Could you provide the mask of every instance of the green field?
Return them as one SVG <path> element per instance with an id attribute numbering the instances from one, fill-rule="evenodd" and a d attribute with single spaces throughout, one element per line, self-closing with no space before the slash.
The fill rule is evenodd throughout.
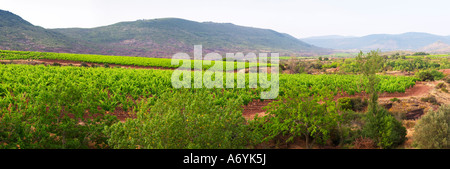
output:
<path id="1" fill-rule="evenodd" d="M 139 124 L 137 120 L 143 120 L 150 107 L 161 104 L 170 103 L 170 99 L 188 99 L 203 96 L 199 99 L 209 103 L 200 103 L 218 108 L 210 110 L 224 112 L 223 108 L 231 108 L 239 115 L 228 120 L 236 120 L 242 118 L 242 109 L 238 108 L 254 99 L 259 99 L 259 94 L 263 89 L 238 88 L 224 89 L 219 88 L 207 89 L 174 89 L 171 84 L 172 70 L 123 69 L 119 68 L 97 68 L 48 66 L 16 65 L 0 65 L 1 80 L 0 93 L 1 118 L 0 137 L 2 148 L 16 148 L 18 144 L 23 148 L 88 148 L 88 141 L 107 144 L 112 147 L 123 148 L 130 148 L 114 141 L 118 137 L 112 128 L 125 124 L 117 123 L 116 117 L 107 113 L 119 110 L 128 113 L 137 114 L 137 119 L 127 122 L 126 125 Z M 364 86 L 367 82 L 357 75 L 309 75 L 305 74 L 297 75 L 280 74 L 280 98 L 291 91 L 307 91 L 307 95 L 317 95 L 330 90 L 335 94 L 342 91 L 352 94 L 365 90 Z M 413 77 L 380 76 L 381 80 L 380 91 L 385 92 L 402 92 L 407 88 L 412 86 L 417 79 Z M 219 144 L 225 148 L 234 148 L 249 144 L 240 140 L 239 144 L 229 140 L 226 144 L 223 140 L 215 142 L 213 146 L 206 146 L 206 148 L 218 148 Z M 211 130 L 235 132 L 233 127 L 224 129 L 219 126 L 214 126 Z M 224 125 L 213 113 L 206 120 Z M 207 118 L 194 113 L 191 120 L 195 121 Z M 152 145 L 147 148 L 168 148 L 168 145 Z M 143 137 L 128 132 L 130 138 Z M 82 126 L 77 125 L 82 118 L 86 125 Z M 173 145 L 169 147 L 182 148 L 187 145 Z M 54 135 L 65 138 L 64 140 L 56 139 Z M 246 81 L 248 85 L 249 74 L 246 74 Z M 194 110 L 202 111 L 200 106 L 200 105 Z M 179 100 L 175 102 L 181 104 L 184 100 Z M 243 123 L 239 122 L 239 126 L 247 126 Z M 193 104 L 200 104 L 194 100 Z M 167 140 L 166 144 L 173 143 Z M 108 131 L 107 135 L 101 134 Z M 121 131 L 125 130 L 122 125 Z M 110 129 L 104 131 L 105 127 Z M 194 92 L 196 96 L 191 96 Z M 155 106 L 152 110 L 157 110 Z M 206 122 L 205 124 L 214 125 Z M 201 148 L 205 148 L 197 144 Z"/>
<path id="2" fill-rule="evenodd" d="M 45 59 L 64 60 L 85 62 L 101 64 L 117 64 L 122 65 L 145 66 L 151 67 L 174 68 L 179 68 L 194 69 L 195 64 L 203 63 L 203 61 L 195 60 L 190 63 L 192 64 L 183 65 L 183 63 L 176 59 L 174 60 L 176 64 L 172 64 L 172 59 L 162 58 L 156 58 L 121 56 L 98 55 L 84 54 L 55 53 L 41 52 L 19 51 L 12 51 L 0 50 L 0 59 L 3 60 L 33 59 L 36 60 L 41 59 Z M 271 64 L 264 63 L 260 63 L 246 62 L 244 67 L 238 67 L 238 62 L 230 63 L 226 61 L 211 61 L 211 65 L 203 64 L 202 67 L 204 70 L 209 69 L 216 64 L 223 64 L 223 70 L 227 71 L 232 70 L 252 67 L 261 66 L 270 66 Z M 233 67 L 227 66 L 227 64 L 235 65 Z M 186 61 L 185 59 L 180 61 Z"/>

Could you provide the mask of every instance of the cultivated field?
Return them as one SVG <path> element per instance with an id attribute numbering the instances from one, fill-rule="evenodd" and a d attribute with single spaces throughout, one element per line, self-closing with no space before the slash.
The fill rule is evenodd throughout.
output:
<path id="1" fill-rule="evenodd" d="M 189 88 L 177 89 L 172 86 L 171 80 L 172 72 L 181 65 L 172 65 L 170 59 L 74 54 L 8 51 L 0 51 L 0 79 L 0 147 L 6 148 L 214 148 L 413 148 L 414 132 L 414 124 L 429 111 L 435 111 L 449 104 L 450 97 L 446 88 L 449 84 L 449 57 L 438 55 L 431 57 L 418 56 L 401 58 L 385 57 L 380 69 L 373 74 L 374 79 L 379 79 L 374 86 L 370 75 L 362 75 L 364 68 L 358 58 L 328 58 L 324 60 L 315 58 L 306 60 L 296 58 L 284 59 L 280 62 L 279 93 L 277 99 L 265 100 L 260 99 L 261 92 L 268 90 L 260 87 L 250 88 L 248 84 L 252 76 L 236 67 L 227 68 L 226 71 L 233 74 L 235 86 L 237 86 L 237 75 L 245 73 L 246 88 Z M 370 121 L 371 107 L 373 100 L 373 91 L 378 94 L 376 101 L 381 120 L 376 122 Z M 192 81 L 196 81 L 193 68 L 194 62 L 188 67 L 182 67 L 186 73 L 192 73 Z M 371 127 L 372 123 L 380 124 L 378 130 L 382 135 L 374 135 Z M 246 63 L 244 69 L 251 67 L 271 65 L 262 63 Z M 217 61 L 209 65 L 203 65 L 205 70 L 216 64 L 227 65 L 228 61 Z M 367 64 L 371 60 L 362 60 Z"/>

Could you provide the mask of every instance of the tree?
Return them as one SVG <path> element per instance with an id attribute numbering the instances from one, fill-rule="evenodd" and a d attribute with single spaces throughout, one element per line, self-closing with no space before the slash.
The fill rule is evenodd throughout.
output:
<path id="1" fill-rule="evenodd" d="M 290 142 L 297 137 L 303 137 L 306 143 L 306 148 L 311 148 L 316 143 L 324 143 L 329 139 L 331 130 L 336 127 L 339 116 L 336 111 L 336 107 L 331 95 L 323 94 L 321 95 L 309 96 L 307 90 L 301 89 L 305 91 L 289 91 L 284 93 L 287 94 L 279 100 L 271 103 L 266 109 L 269 114 L 267 115 L 263 127 L 266 134 L 265 141 L 270 140 L 278 136 L 283 135 L 283 136 L 288 135 L 289 137 L 286 142 Z"/>
<path id="2" fill-rule="evenodd" d="M 419 148 L 428 149 L 435 149 L 450 148 L 450 105 L 445 105 L 440 107 L 437 111 L 431 111 L 426 114 L 419 119 L 414 127 L 415 131 L 414 137 L 414 146 Z"/>
<path id="3" fill-rule="evenodd" d="M 369 108 L 373 109 L 376 113 L 377 106 L 378 94 L 377 86 L 380 80 L 376 75 L 376 73 L 380 72 L 383 68 L 385 61 L 385 59 L 379 55 L 379 51 L 372 51 L 370 52 L 365 56 L 362 51 L 361 51 L 356 58 L 357 64 L 357 66 L 364 77 L 368 78 L 368 82 L 367 89 L 368 87 L 368 92 L 370 95 L 370 99 Z"/>
<path id="4" fill-rule="evenodd" d="M 406 129 L 388 112 L 385 109 L 378 106 L 378 84 L 380 80 L 376 74 L 382 70 L 386 60 L 379 55 L 379 51 L 372 51 L 364 55 L 361 51 L 356 58 L 361 73 L 368 79 L 368 83 L 366 87 L 368 88 L 369 100 L 369 105 L 368 110 L 366 113 L 366 122 L 363 128 L 363 135 L 370 138 L 376 142 L 378 146 L 385 148 L 391 148 L 404 142 L 406 134 Z"/>
<path id="5" fill-rule="evenodd" d="M 417 52 L 412 55 L 414 56 L 419 56 L 430 55 L 428 53 L 422 52 Z"/>

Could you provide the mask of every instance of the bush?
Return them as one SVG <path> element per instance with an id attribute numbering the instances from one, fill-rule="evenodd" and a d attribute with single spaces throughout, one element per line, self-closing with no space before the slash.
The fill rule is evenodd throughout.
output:
<path id="1" fill-rule="evenodd" d="M 266 141 L 281 137 L 285 138 L 286 143 L 291 142 L 296 138 L 301 138 L 305 140 L 306 144 L 306 148 L 311 148 L 315 143 L 324 144 L 329 140 L 332 132 L 335 128 L 339 119 L 338 115 L 335 109 L 335 102 L 328 97 L 329 100 L 322 96 L 316 95 L 314 97 L 310 96 L 304 91 L 288 91 L 280 100 L 270 103 L 267 108 L 268 115 L 264 117 L 263 131 L 267 136 L 263 139 Z M 319 102 L 324 102 L 321 104 L 317 103 Z"/>
<path id="2" fill-rule="evenodd" d="M 353 108 L 353 106 L 351 102 L 351 98 L 345 97 L 344 98 L 340 98 L 336 101 L 338 102 L 338 107 L 342 110 L 352 110 Z"/>
<path id="3" fill-rule="evenodd" d="M 419 148 L 426 149 L 446 149 L 450 148 L 450 105 L 446 105 L 441 107 L 436 111 L 430 111 L 419 119 L 414 127 L 415 131 L 413 138 L 414 138 L 414 146 Z"/>
<path id="4" fill-rule="evenodd" d="M 401 99 L 396 98 L 393 98 L 389 100 L 393 102 L 398 102 L 399 104 L 400 100 Z"/>
<path id="5" fill-rule="evenodd" d="M 363 127 L 363 132 L 362 130 L 364 136 L 370 138 L 375 141 L 376 144 L 381 147 L 387 149 L 394 148 L 399 145 L 403 143 L 406 139 L 406 128 L 393 116 L 384 108 L 378 107 L 377 112 L 373 111 L 374 110 L 369 110 L 366 115 L 366 123 Z"/>
<path id="6" fill-rule="evenodd" d="M 315 63 L 313 63 L 311 64 L 311 68 L 318 69 L 322 69 L 322 66 L 323 64 L 319 62 Z"/>
<path id="7" fill-rule="evenodd" d="M 417 52 L 412 55 L 414 56 L 421 56 L 430 55 L 428 53 L 422 52 Z"/>
<path id="8" fill-rule="evenodd" d="M 430 81 L 439 80 L 443 78 L 444 76 L 444 74 L 443 73 L 436 70 L 423 70 L 418 72 L 417 71 L 416 76 L 422 81 Z"/>
<path id="9" fill-rule="evenodd" d="M 440 80 L 446 76 L 443 74 L 444 73 L 437 70 L 431 70 L 430 73 L 431 73 L 435 80 Z"/>
<path id="10" fill-rule="evenodd" d="M 108 140 L 109 145 L 114 148 L 134 148 L 157 149 L 196 149 L 245 148 L 250 142 L 252 136 L 241 111 L 242 99 L 226 100 L 222 102 L 218 102 L 208 91 L 202 91 L 194 92 L 186 90 L 171 92 L 169 91 L 161 94 L 156 102 L 152 98 L 142 100 L 140 104 L 136 119 L 129 119 L 123 123 L 118 123 L 106 128 L 105 133 L 110 137 Z"/>
<path id="11" fill-rule="evenodd" d="M 450 83 L 450 76 L 448 75 L 443 79 L 446 83 Z"/>
<path id="12" fill-rule="evenodd" d="M 416 73 L 416 76 L 422 81 L 434 81 L 434 78 L 432 74 L 428 71 L 418 71 L 420 72 Z"/>
<path id="13" fill-rule="evenodd" d="M 367 108 L 368 103 L 367 100 L 364 100 L 360 98 L 351 98 L 345 97 L 343 98 L 339 98 L 337 102 L 338 102 L 338 105 L 341 110 L 345 110 L 362 111 L 366 106 Z"/>
<path id="14" fill-rule="evenodd" d="M 52 66 L 61 66 L 61 64 L 59 63 L 54 62 L 54 63 L 50 65 Z"/>
<path id="15" fill-rule="evenodd" d="M 69 98 L 67 101 L 59 100 L 55 102 L 58 97 L 59 90 L 46 92 L 50 98 L 33 98 L 39 101 L 33 102 L 33 99 L 28 98 L 21 94 L 24 97 L 15 98 L 13 103 L 9 103 L 7 107 L 0 109 L 0 149 L 75 149 L 94 148 L 98 148 L 106 142 L 106 137 L 102 132 L 105 127 L 117 122 L 117 117 L 103 114 L 99 111 L 96 117 L 82 119 L 84 125 L 80 125 L 81 117 L 87 115 L 83 109 L 73 108 L 69 108 L 65 109 L 67 115 L 60 110 L 59 104 L 73 105 L 70 103 L 79 102 L 79 100 Z M 69 117 L 69 113 L 76 117 Z"/>
<path id="16" fill-rule="evenodd" d="M 79 65 L 82 67 L 89 67 L 89 65 L 87 63 L 83 62 Z"/>
<path id="17" fill-rule="evenodd" d="M 375 149 L 377 147 L 375 143 L 372 139 L 368 138 L 358 137 L 360 138 L 356 138 L 353 144 L 354 144 L 353 148 L 356 149 Z"/>
<path id="18" fill-rule="evenodd" d="M 445 84 L 441 82 L 442 83 L 438 83 L 436 86 L 437 90 L 438 89 L 446 88 L 446 85 Z"/>
<path id="19" fill-rule="evenodd" d="M 432 104 L 436 105 L 440 105 L 435 97 L 436 96 L 428 96 L 430 97 L 421 98 L 421 101 L 426 102 L 432 103 Z"/>

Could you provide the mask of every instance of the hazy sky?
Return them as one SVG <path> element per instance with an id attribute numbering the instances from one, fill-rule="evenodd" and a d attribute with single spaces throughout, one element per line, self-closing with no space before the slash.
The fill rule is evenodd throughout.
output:
<path id="1" fill-rule="evenodd" d="M 150 19 L 168 17 L 174 17 L 203 22 L 210 21 L 224 23 L 233 23 L 237 25 L 271 29 L 280 32 L 286 33 L 299 38 L 314 36 L 333 35 L 360 36 L 379 33 L 395 34 L 407 32 L 426 32 L 441 35 L 450 35 L 450 0 L 444 0 L 219 0 L 82 0 L 0 0 L 0 9 L 11 11 L 33 24 L 47 28 L 60 28 L 77 27 L 88 28 L 108 25 L 122 21 L 132 21 L 140 19 Z"/>

